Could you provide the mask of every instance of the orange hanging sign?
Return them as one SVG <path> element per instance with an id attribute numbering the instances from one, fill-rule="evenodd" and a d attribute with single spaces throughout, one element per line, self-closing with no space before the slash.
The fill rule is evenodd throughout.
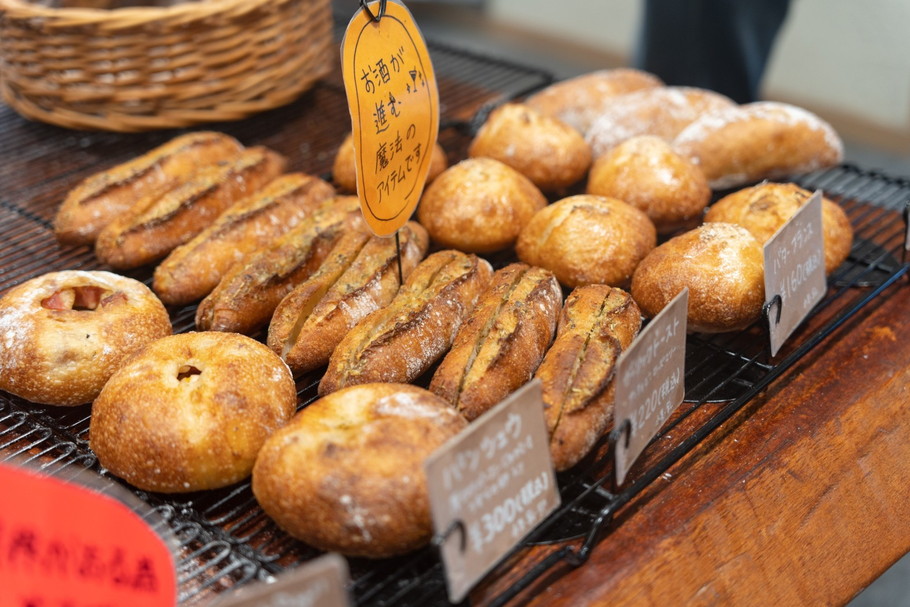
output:
<path id="1" fill-rule="evenodd" d="M 78 485 L 11 466 L 0 464 L 0 607 L 45 606 L 88 606 L 129 605 L 135 607 L 173 607 L 177 602 L 175 565 L 170 549 L 163 539 L 135 512 L 121 501 Z"/>
<path id="2" fill-rule="evenodd" d="M 392 235 L 410 219 L 423 191 L 439 126 L 439 101 L 435 76 L 426 45 L 409 11 L 402 5 L 391 0 L 381 0 L 367 4 L 351 18 L 342 43 L 342 72 L 352 119 L 353 140 L 356 160 L 357 188 L 363 214 L 372 231 L 379 236 Z"/>

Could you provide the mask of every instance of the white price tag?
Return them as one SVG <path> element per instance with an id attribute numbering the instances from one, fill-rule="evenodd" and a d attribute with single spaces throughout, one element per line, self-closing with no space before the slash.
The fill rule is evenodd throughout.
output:
<path id="1" fill-rule="evenodd" d="M 650 322 L 617 362 L 614 418 L 618 429 L 626 425 L 628 434 L 621 434 L 615 446 L 617 484 L 621 484 L 637 458 L 684 399 L 684 375 L 688 297 L 689 292 L 686 288 L 678 294 Z"/>
<path id="2" fill-rule="evenodd" d="M 827 287 L 826 283 L 822 221 L 822 194 L 817 190 L 804 205 L 765 243 L 763 252 L 764 258 L 766 307 L 769 311 L 769 330 L 772 356 L 776 355 L 782 345 L 824 295 Z"/>
<path id="3" fill-rule="evenodd" d="M 436 534 L 444 539 L 440 549 L 446 572 L 449 599 L 454 603 L 460 602 L 475 583 L 559 505 L 560 501 L 549 451 L 540 381 L 534 380 L 511 395 L 472 423 L 470 427 L 436 451 L 425 461 L 433 523 Z"/>
<path id="4" fill-rule="evenodd" d="M 345 559 L 338 554 L 328 553 L 301 566 L 283 573 L 270 582 L 261 582 L 244 586 L 216 601 L 214 605 L 218 607 L 349 607 L 351 603 L 347 590 L 349 579 L 349 571 Z"/>

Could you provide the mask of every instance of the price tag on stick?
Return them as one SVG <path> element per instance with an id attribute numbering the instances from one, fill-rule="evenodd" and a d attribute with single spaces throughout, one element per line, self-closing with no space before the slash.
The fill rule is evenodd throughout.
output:
<path id="1" fill-rule="evenodd" d="M 688 297 L 689 292 L 687 287 L 673 298 L 648 325 L 617 362 L 615 400 L 615 427 L 620 430 L 615 448 L 617 484 L 621 484 L 637 458 L 684 399 L 684 374 Z"/>
<path id="2" fill-rule="evenodd" d="M 472 423 L 470 427 L 432 454 L 425 463 L 433 523 L 437 536 L 442 539 L 440 550 L 446 573 L 450 601 L 456 603 L 523 538 L 559 505 L 560 500 L 550 457 L 540 381 L 534 380 L 511 395 Z"/>
<path id="3" fill-rule="evenodd" d="M 439 102 L 435 75 L 426 45 L 409 11 L 402 5 L 391 0 L 363 4 L 350 21 L 342 43 L 342 73 L 352 120 L 353 141 L 356 161 L 357 189 L 364 217 L 371 230 L 379 236 L 391 236 L 410 219 L 422 193 L 439 129 Z"/>
<path id="4" fill-rule="evenodd" d="M 822 227 L 822 194 L 817 190 L 804 205 L 765 243 L 763 251 L 764 259 L 765 306 L 768 311 L 769 329 L 772 356 L 776 355 L 782 345 L 824 295 L 827 287 L 826 283 Z"/>

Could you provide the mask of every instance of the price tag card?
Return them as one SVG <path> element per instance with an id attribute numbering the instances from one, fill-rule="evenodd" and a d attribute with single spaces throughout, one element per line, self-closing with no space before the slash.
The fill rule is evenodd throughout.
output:
<path id="1" fill-rule="evenodd" d="M 0 605 L 90 607 L 113 605 L 129 605 L 135 607 L 173 607 L 177 600 L 176 571 L 171 547 L 135 510 L 119 500 L 76 483 L 38 474 L 26 468 L 0 464 Z"/>
<path id="2" fill-rule="evenodd" d="M 218 607 L 349 607 L 351 603 L 346 589 L 349 581 L 349 570 L 344 558 L 333 552 L 312 560 L 301 566 L 283 573 L 270 582 L 262 582 L 242 587 L 214 603 Z"/>
<path id="3" fill-rule="evenodd" d="M 451 602 L 458 603 L 485 574 L 560 503 L 555 475 L 550 457 L 540 381 L 534 380 L 514 393 L 472 423 L 470 427 L 432 454 L 425 463 L 433 522 L 436 534 L 444 539 L 440 549 L 447 576 L 448 594 Z"/>
<path id="4" fill-rule="evenodd" d="M 769 330 L 772 356 L 776 355 L 782 345 L 824 295 L 827 287 L 826 283 L 822 227 L 822 194 L 817 190 L 804 205 L 764 245 L 764 277 L 766 304 L 769 310 Z"/>
<path id="5" fill-rule="evenodd" d="M 393 234 L 409 220 L 422 194 L 439 129 L 439 102 L 435 75 L 425 43 L 409 11 L 401 4 L 388 0 L 383 13 L 378 13 L 379 2 L 368 4 L 369 10 L 358 10 L 348 25 L 342 44 L 342 73 L 352 120 L 352 130 L 356 161 L 357 190 L 365 220 L 375 234 L 385 236 Z"/>
<path id="6" fill-rule="evenodd" d="M 637 458 L 683 400 L 685 391 L 684 376 L 688 298 L 689 291 L 686 287 L 655 317 L 617 361 L 614 417 L 617 429 L 626 426 L 627 434 L 620 436 L 615 445 L 616 475 L 617 483 L 621 484 Z"/>

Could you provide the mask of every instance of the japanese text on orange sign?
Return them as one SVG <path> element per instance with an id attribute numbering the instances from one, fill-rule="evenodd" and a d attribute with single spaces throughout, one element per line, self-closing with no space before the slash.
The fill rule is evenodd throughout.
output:
<path id="1" fill-rule="evenodd" d="M 434 73 L 426 46 L 405 6 L 389 1 L 384 14 L 376 21 L 364 10 L 357 12 L 348 27 L 342 47 L 342 68 L 351 115 L 356 164 L 358 193 L 365 219 L 375 234 L 391 235 L 407 222 L 416 207 L 423 189 L 438 131 L 438 95 Z"/>

